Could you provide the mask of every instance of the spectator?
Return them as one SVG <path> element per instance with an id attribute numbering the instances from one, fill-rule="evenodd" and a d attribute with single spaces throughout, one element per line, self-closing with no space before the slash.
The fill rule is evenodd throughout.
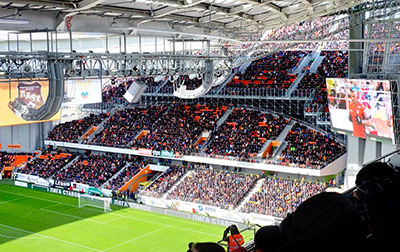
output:
<path id="1" fill-rule="evenodd" d="M 189 246 L 189 250 L 187 251 L 194 252 L 225 252 L 223 248 L 223 247 L 216 243 L 210 242 L 199 242 L 197 243 L 190 243 Z"/>
<path id="2" fill-rule="evenodd" d="M 68 164 L 75 158 L 75 154 L 64 153 L 57 151 L 43 151 L 41 155 L 25 165 L 19 168 L 18 168 L 17 172 L 38 176 L 45 179 L 54 178 L 58 172 L 59 172 Z"/>
<path id="3" fill-rule="evenodd" d="M 242 235 L 240 233 L 237 226 L 235 225 L 230 225 L 224 232 L 222 240 L 223 238 L 223 240 L 228 242 L 227 247 L 228 245 L 227 251 L 230 252 L 240 247 L 244 244 L 244 239 Z M 230 235 L 227 234 L 231 233 L 230 234 Z"/>
<path id="4" fill-rule="evenodd" d="M 129 148 L 134 142 L 137 135 L 143 130 L 149 130 L 159 117 L 166 111 L 167 107 L 165 106 L 151 106 L 146 108 L 127 108 L 117 111 L 114 115 L 110 116 L 104 124 L 104 129 L 100 132 L 96 134 L 94 138 L 90 142 L 90 144 L 101 145 L 110 147 Z"/>
<path id="5" fill-rule="evenodd" d="M 99 187 L 109 179 L 125 165 L 124 155 L 120 157 L 120 158 L 102 154 L 91 154 L 87 155 L 83 155 L 78 157 L 78 159 L 67 168 L 60 171 L 56 176 L 55 180 L 59 181 L 70 182 L 82 183 L 90 185 L 90 186 Z"/>
<path id="6" fill-rule="evenodd" d="M 258 192 L 254 193 L 249 200 L 240 210 L 241 212 L 250 213 L 250 212 L 255 213 L 268 215 L 283 218 L 289 213 L 294 211 L 303 201 L 318 193 L 322 192 L 326 188 L 325 184 L 307 181 L 303 179 L 299 181 L 295 179 L 294 180 L 274 177 L 268 177 L 261 186 Z"/>
<path id="7" fill-rule="evenodd" d="M 286 235 L 282 232 L 280 231 L 279 226 L 265 226 L 263 227 L 262 227 L 255 233 L 254 240 L 256 251 L 261 252 L 272 252 L 279 251 L 278 249 L 282 246 L 288 241 Z"/>
<path id="8" fill-rule="evenodd" d="M 167 171 L 166 171 L 150 186 L 145 190 L 142 194 L 155 197 L 160 197 L 166 192 L 188 171 L 189 167 L 181 165 L 182 166 L 171 164 Z"/>
<path id="9" fill-rule="evenodd" d="M 400 224 L 400 218 L 399 214 L 400 208 L 400 197 L 399 193 L 400 189 L 400 183 L 399 174 L 386 163 L 374 162 L 362 168 L 357 175 L 355 183 L 357 187 L 354 194 L 355 204 L 358 211 L 367 223 L 371 237 L 377 244 L 395 241 L 400 234 L 399 228 Z"/>
<path id="10" fill-rule="evenodd" d="M 122 187 L 142 169 L 144 169 L 148 164 L 148 162 L 137 160 L 134 161 L 129 163 L 129 165 L 115 177 L 113 179 L 109 180 L 105 186 L 105 188 L 115 191 L 120 191 L 118 190 Z"/>
<path id="11" fill-rule="evenodd" d="M 310 168 L 319 169 L 324 167 L 329 163 L 333 161 L 345 153 L 345 147 L 334 141 L 330 136 L 326 136 L 321 133 L 307 127 L 298 123 L 296 123 L 288 133 L 285 139 L 287 146 L 280 154 L 279 161 L 281 165 L 287 165 L 305 168 Z"/>
<path id="12" fill-rule="evenodd" d="M 287 216 L 280 224 L 280 229 L 286 236 L 288 240 L 278 251 L 320 251 L 322 246 L 325 251 L 336 251 L 338 247 L 326 247 L 327 244 L 331 244 L 339 241 L 346 246 L 346 251 L 358 251 L 365 241 L 366 233 L 366 227 L 361 217 L 358 213 L 354 205 L 343 195 L 336 193 L 329 193 L 325 192 L 316 195 L 303 202 L 294 213 Z"/>
<path id="13" fill-rule="evenodd" d="M 143 138 L 134 140 L 133 146 L 161 151 L 162 150 L 177 152 L 187 155 L 198 150 L 202 146 L 194 145 L 204 131 L 211 131 L 216 127 L 216 123 L 220 117 L 223 111 L 218 105 L 192 105 L 180 104 L 169 109 L 167 113 L 162 117 L 152 126 L 152 130 Z"/>
<path id="14" fill-rule="evenodd" d="M 92 114 L 82 119 L 72 121 L 59 124 L 50 131 L 48 135 L 47 140 L 78 143 L 78 139 L 85 133 L 93 126 L 97 126 L 99 124 L 105 119 L 106 115 L 102 113 L 98 115 Z"/>
<path id="15" fill-rule="evenodd" d="M 241 108 L 235 108 L 232 112 L 221 126 L 214 132 L 210 143 L 205 150 L 206 153 L 215 156 L 232 156 L 242 160 L 244 160 L 255 157 L 265 141 L 278 136 L 289 121 L 281 116 L 275 116 L 257 111 Z"/>
<path id="16" fill-rule="evenodd" d="M 235 207 L 248 192 L 255 183 L 257 178 L 255 175 L 249 174 L 242 174 L 213 170 L 194 170 L 190 175 L 186 176 L 182 182 L 172 191 L 167 195 L 167 199 L 172 199 L 192 202 L 219 207 L 223 209 L 227 209 L 230 207 Z"/>

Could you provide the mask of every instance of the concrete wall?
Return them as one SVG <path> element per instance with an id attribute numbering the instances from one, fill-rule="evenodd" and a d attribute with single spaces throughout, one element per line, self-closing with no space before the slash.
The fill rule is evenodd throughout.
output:
<path id="1" fill-rule="evenodd" d="M 371 140 L 358 138 L 352 136 L 348 136 L 348 144 L 347 149 L 348 153 L 347 158 L 347 167 L 345 175 L 345 179 L 344 188 L 347 189 L 355 186 L 355 182 L 356 176 L 359 171 L 366 162 L 373 160 L 382 156 L 399 148 L 399 146 L 387 143 L 377 142 Z"/>
<path id="2" fill-rule="evenodd" d="M 46 139 L 47 133 L 51 130 L 53 126 L 53 122 L 44 122 L 40 123 L 37 123 L 18 125 L 0 127 L 0 135 L 1 151 L 16 152 L 30 152 L 42 146 L 43 142 L 42 139 Z M 21 149 L 10 149 L 6 147 L 9 145 L 21 145 Z"/>

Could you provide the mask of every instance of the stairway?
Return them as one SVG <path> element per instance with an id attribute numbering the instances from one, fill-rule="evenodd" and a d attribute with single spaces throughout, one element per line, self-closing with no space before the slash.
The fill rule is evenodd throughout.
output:
<path id="1" fill-rule="evenodd" d="M 289 71 L 290 74 L 296 74 L 298 75 L 302 73 L 304 67 L 308 66 L 312 58 L 312 56 L 313 55 L 309 54 L 307 55 L 301 59 L 297 66 L 296 66 L 294 70 Z"/>
<path id="2" fill-rule="evenodd" d="M 285 127 L 276 139 L 276 141 L 284 141 L 287 135 L 292 128 L 295 123 L 296 122 L 292 121 L 290 123 L 285 126 Z"/>
<path id="3" fill-rule="evenodd" d="M 233 108 L 228 108 L 223 115 L 217 122 L 216 124 L 217 126 L 218 127 L 223 124 L 232 112 L 233 110 Z"/>
<path id="4" fill-rule="evenodd" d="M 286 92 L 285 95 L 285 97 L 291 97 L 292 94 L 297 88 L 302 79 L 305 75 L 305 73 L 300 73 L 302 74 L 297 75 L 297 77 Z"/>
<path id="5" fill-rule="evenodd" d="M 92 127 L 95 126 L 98 128 L 94 131 L 85 139 L 82 137 L 88 132 L 86 132 L 78 139 L 78 143 L 88 143 L 93 139 L 95 135 L 102 131 L 104 129 L 104 125 L 107 120 L 117 112 L 120 108 L 120 106 L 116 106 L 109 111 L 109 115 L 105 118 L 104 119 L 100 124 L 96 125 L 92 125 Z M 127 103 L 126 103 L 122 105 L 122 110 L 126 105 Z M 90 130 L 89 128 L 88 131 Z"/>
<path id="6" fill-rule="evenodd" d="M 275 152 L 282 148 L 281 147 L 283 143 L 284 145 L 284 141 L 286 137 L 286 136 L 293 126 L 294 124 L 293 120 L 292 122 L 285 126 L 285 127 L 278 137 L 274 138 L 275 139 L 270 139 L 265 142 L 260 150 L 257 154 L 257 157 L 261 159 L 264 152 L 268 147 L 270 145 L 271 141 L 277 141 L 282 142 L 281 145 L 281 146 L 279 146 Z M 273 154 L 274 156 L 274 153 Z"/>
<path id="7" fill-rule="evenodd" d="M 310 67 L 310 73 L 316 73 L 319 66 L 325 57 L 325 56 L 318 55 L 313 62 Z"/>
<path id="8" fill-rule="evenodd" d="M 285 139 L 287 135 L 292 128 L 295 123 L 294 121 L 290 121 L 292 122 L 288 124 L 277 138 L 276 140 L 281 142 L 281 143 L 277 149 L 272 154 L 273 160 L 276 160 L 276 158 L 286 146 L 287 142 L 286 144 Z"/>
<path id="9" fill-rule="evenodd" d="M 168 189 L 168 191 L 164 193 L 164 195 L 160 198 L 163 200 L 165 200 L 167 195 L 177 187 L 187 176 L 191 175 L 194 171 L 190 171 L 186 172 L 178 181 L 176 181 L 174 185 Z"/>
<path id="10" fill-rule="evenodd" d="M 263 179 L 259 179 L 256 183 L 252 188 L 240 202 L 234 210 L 235 211 L 239 211 L 250 199 L 252 195 L 258 191 L 265 180 L 265 178 L 261 178 Z"/>
<path id="11" fill-rule="evenodd" d="M 127 168 L 133 164 L 130 163 L 128 163 L 116 173 L 104 183 L 98 188 L 100 189 L 104 189 L 105 185 L 107 185 L 109 182 L 110 181 L 115 178 Z"/>

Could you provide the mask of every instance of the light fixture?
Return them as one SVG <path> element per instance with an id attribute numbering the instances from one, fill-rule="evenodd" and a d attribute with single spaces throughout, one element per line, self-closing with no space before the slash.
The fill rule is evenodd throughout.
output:
<path id="1" fill-rule="evenodd" d="M 29 24 L 29 20 L 23 19 L 18 19 L 4 18 L 0 18 L 0 24 L 17 24 L 15 25 L 24 24 Z"/>

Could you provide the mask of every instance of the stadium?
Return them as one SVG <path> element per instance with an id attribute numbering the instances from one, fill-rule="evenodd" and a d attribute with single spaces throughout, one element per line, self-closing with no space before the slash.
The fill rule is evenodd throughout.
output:
<path id="1" fill-rule="evenodd" d="M 257 0 L 126 0 L 26 0 L 0 3 L 0 251 L 152 251 L 232 252 L 315 251 L 385 251 L 397 245 L 396 239 L 400 234 L 400 0 Z"/>

